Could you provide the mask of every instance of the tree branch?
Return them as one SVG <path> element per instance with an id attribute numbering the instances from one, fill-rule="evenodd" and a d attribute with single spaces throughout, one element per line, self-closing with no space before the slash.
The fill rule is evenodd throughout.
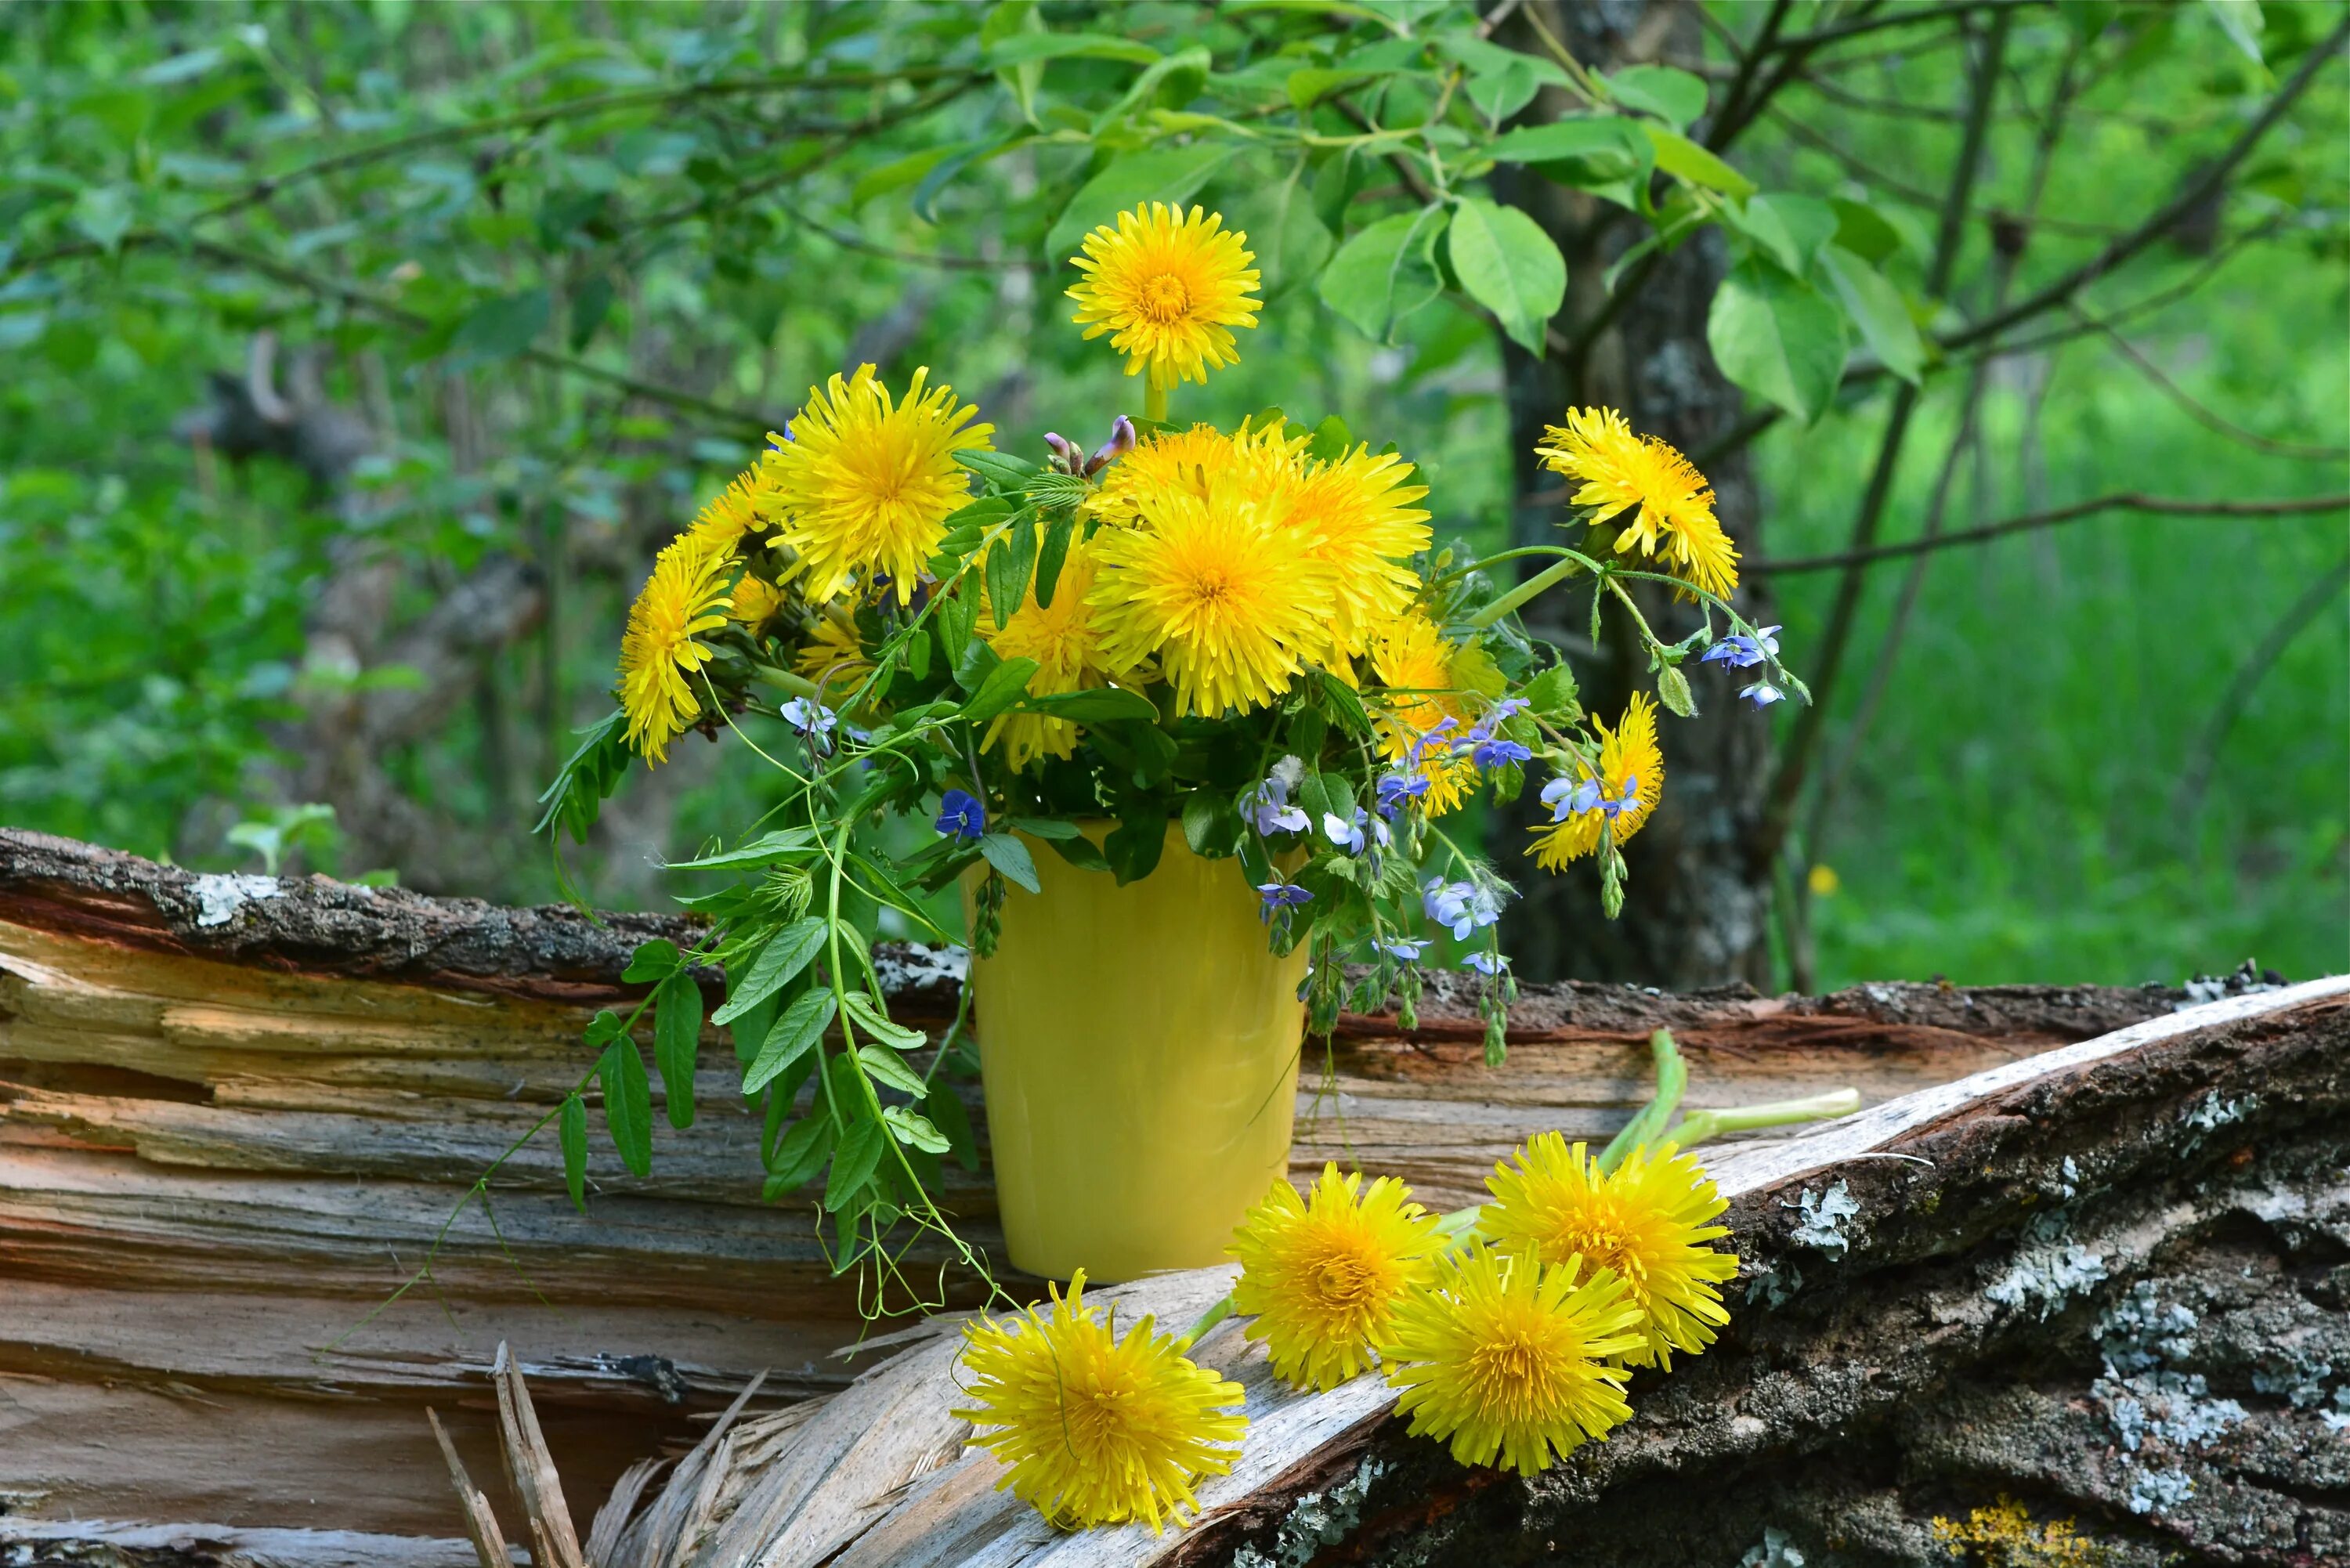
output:
<path id="1" fill-rule="evenodd" d="M 1813 697 L 1800 711 L 1771 784 L 1750 856 L 1758 877 L 1767 874 L 1786 837 L 1854 629 L 1866 576 L 1858 565 L 1847 567 L 1836 591 L 1811 679 Z M 1964 234 L 2012 16 L 2011 9 L 1995 13 L 1981 52 L 1969 76 L 1967 122 L 1926 279 L 1927 298 L 1945 297 Z M 1879 452 L 1853 528 L 1853 549 L 1863 552 L 1874 545 L 1892 489 L 1907 432 L 1919 398 L 1918 387 L 1905 381 L 1894 396 Z"/>
<path id="2" fill-rule="evenodd" d="M 2235 722 L 2253 692 L 2299 635 L 2350 580 L 2350 556 L 2311 583 L 2233 674 L 2228 687 L 2190 752 L 2173 805 L 2174 818 L 2190 819 L 2200 807 L 2221 748 Z"/>
<path id="3" fill-rule="evenodd" d="M 1890 28 L 1936 24 L 1966 17 L 1971 14 L 1989 11 L 2010 12 L 2030 6 L 2053 5 L 2054 0 L 1950 0 L 1947 4 L 1906 7 L 1881 14 L 1873 14 L 1783 39 L 1776 47 L 1781 53 L 1808 54 L 1828 44 Z"/>
<path id="4" fill-rule="evenodd" d="M 2165 497 L 2127 491 L 1935 536 L 1819 556 L 1742 562 L 1742 576 L 1786 576 L 1837 568 L 1856 568 L 1946 548 L 1980 544 L 2010 535 L 2064 524 L 2107 511 L 2129 510 L 2164 515 L 2251 517 L 2296 515 L 2350 510 L 2350 493 L 2251 501 Z"/>
<path id="5" fill-rule="evenodd" d="M 2085 327 L 2101 334 L 2115 351 L 2140 371 L 2200 424 L 2229 440 L 2253 449 L 2286 458 L 2337 462 L 2350 458 L 2350 448 L 2308 445 L 2267 438 L 2239 426 L 2198 401 L 2108 323 L 2089 316 L 2074 303 L 2068 303 L 2068 309 Z"/>

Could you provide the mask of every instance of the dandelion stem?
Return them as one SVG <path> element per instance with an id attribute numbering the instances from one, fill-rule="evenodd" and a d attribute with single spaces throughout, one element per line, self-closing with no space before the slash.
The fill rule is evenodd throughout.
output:
<path id="1" fill-rule="evenodd" d="M 1167 421 L 1169 395 L 1167 387 L 1160 383 L 1155 376 L 1145 372 L 1145 397 L 1144 416 L 1147 421 L 1162 425 Z"/>
<path id="2" fill-rule="evenodd" d="M 1773 1102 L 1727 1108 L 1697 1110 L 1690 1114 L 1674 1131 L 1674 1142 L 1683 1149 L 1725 1134 L 1817 1120 L 1825 1120 L 1853 1114 L 1861 1109 L 1861 1096 L 1856 1089 L 1848 1087 L 1802 1099 Z"/>
<path id="3" fill-rule="evenodd" d="M 1657 1073 L 1657 1089 L 1652 1098 L 1601 1151 L 1597 1162 L 1602 1172 L 1612 1172 L 1631 1154 L 1660 1136 L 1687 1087 L 1688 1069 L 1669 1030 L 1660 1028 L 1653 1032 L 1649 1039 Z"/>
<path id="4" fill-rule="evenodd" d="M 1571 555 L 1504 593 L 1471 618 L 1468 624 L 1476 629 L 1489 627 L 1580 569 L 1591 567 L 1592 564 L 1586 556 Z"/>
<path id="5" fill-rule="evenodd" d="M 1206 1309 L 1181 1335 L 1178 1343 L 1180 1347 L 1187 1350 L 1200 1342 L 1205 1335 L 1234 1312 L 1234 1298 L 1228 1293 Z"/>

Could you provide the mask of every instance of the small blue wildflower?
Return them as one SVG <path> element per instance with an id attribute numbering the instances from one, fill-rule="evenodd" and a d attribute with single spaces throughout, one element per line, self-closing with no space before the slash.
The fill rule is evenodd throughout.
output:
<path id="1" fill-rule="evenodd" d="M 1430 919 L 1451 929 L 1456 940 L 1465 940 L 1473 930 L 1496 921 L 1501 911 L 1498 898 L 1491 889 L 1465 881 L 1448 883 L 1432 877 L 1423 888 L 1423 910 Z"/>
<path id="2" fill-rule="evenodd" d="M 1276 881 L 1256 886 L 1262 900 L 1260 914 L 1261 920 L 1269 921 L 1276 911 L 1302 905 L 1311 901 L 1312 895 L 1305 889 L 1293 884 Z"/>
<path id="3" fill-rule="evenodd" d="M 1333 844 L 1343 848 L 1352 857 L 1362 854 L 1366 845 L 1365 822 L 1367 814 L 1360 808 L 1356 808 L 1351 820 L 1334 812 L 1325 813 L 1323 820 L 1323 833 Z"/>
<path id="4" fill-rule="evenodd" d="M 1767 681 L 1761 681 L 1742 691 L 1739 696 L 1752 702 L 1758 710 L 1784 700 L 1785 692 Z"/>
<path id="5" fill-rule="evenodd" d="M 1562 776 L 1552 780 L 1539 794 L 1542 803 L 1552 807 L 1551 821 L 1555 824 L 1599 807 L 1602 787 L 1596 777 L 1587 777 L 1575 782 Z"/>
<path id="6" fill-rule="evenodd" d="M 1473 970 L 1489 977 L 1497 977 L 1509 967 L 1510 959 L 1497 952 L 1479 951 L 1469 954 L 1461 960 L 1461 967 Z"/>
<path id="7" fill-rule="evenodd" d="M 1533 753 L 1527 747 L 1516 742 L 1497 736 L 1492 736 L 1482 741 L 1471 749 L 1471 757 L 1475 765 L 1482 769 L 1490 769 L 1530 761 Z"/>
<path id="8" fill-rule="evenodd" d="M 1611 821 L 1625 812 L 1637 809 L 1640 803 L 1638 779 L 1637 774 L 1627 773 L 1620 795 L 1610 798 L 1602 798 L 1597 805 Z"/>
<path id="9" fill-rule="evenodd" d="M 1430 780 L 1419 774 L 1398 770 L 1380 775 L 1376 782 L 1378 809 L 1383 817 L 1392 818 L 1406 802 L 1417 799 L 1426 794 L 1430 787 Z"/>
<path id="10" fill-rule="evenodd" d="M 1435 725 L 1419 734 L 1411 743 L 1409 754 L 1409 762 L 1415 769 L 1421 764 L 1426 752 L 1433 744 L 1457 730 L 1459 721 L 1448 715 Z M 1450 753 L 1453 744 L 1448 741 L 1444 749 Z"/>
<path id="11" fill-rule="evenodd" d="M 1754 635 L 1731 634 L 1716 641 L 1701 657 L 1701 662 L 1721 662 L 1734 669 L 1751 668 L 1778 655 L 1779 644 L 1774 634 L 1782 628 L 1776 625 L 1759 628 Z"/>
<path id="12" fill-rule="evenodd" d="M 831 734 L 837 722 L 837 716 L 833 711 L 810 699 L 795 697 L 785 702 L 779 711 L 780 715 L 794 731 L 808 739 L 818 753 L 828 753 L 831 748 Z"/>
<path id="13" fill-rule="evenodd" d="M 1311 823 L 1304 810 L 1290 805 L 1290 792 L 1303 781 L 1303 762 L 1295 756 L 1284 756 L 1259 785 L 1249 809 L 1253 826 L 1262 837 L 1279 832 L 1306 832 Z"/>
<path id="14" fill-rule="evenodd" d="M 935 823 L 936 830 L 941 834 L 976 842 L 986 831 L 985 809 L 982 801 L 969 793 L 959 789 L 946 791 L 941 801 L 942 809 Z"/>
<path id="15" fill-rule="evenodd" d="M 1431 943 L 1426 940 L 1390 939 L 1378 941 L 1375 945 L 1391 958 L 1403 962 L 1417 962 Z"/>

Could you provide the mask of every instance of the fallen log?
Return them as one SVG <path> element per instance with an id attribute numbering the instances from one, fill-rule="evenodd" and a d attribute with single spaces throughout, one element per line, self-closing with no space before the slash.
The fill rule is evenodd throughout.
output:
<path id="1" fill-rule="evenodd" d="M 313 1532 L 320 1560 L 473 1562 L 425 1408 L 438 1408 L 462 1462 L 490 1494 L 504 1472 L 489 1368 L 509 1343 L 574 1505 L 584 1511 L 629 1475 L 646 1504 L 662 1493 L 642 1461 L 684 1456 L 762 1368 L 767 1381 L 729 1430 L 730 1459 L 702 1459 L 706 1481 L 775 1446 L 860 1366 L 833 1353 L 873 1334 L 814 1243 L 805 1207 L 760 1203 L 754 1127 L 738 1107 L 729 1045 L 711 1035 L 695 1127 L 658 1132 L 653 1179 L 632 1180 L 598 1142 L 586 1220 L 565 1198 L 551 1136 L 516 1158 L 469 1205 L 476 1176 L 585 1069 L 578 1033 L 594 1009 L 634 995 L 618 978 L 633 946 L 653 934 L 691 940 L 689 922 L 494 907 L 309 880 L 211 877 L 54 838 L 0 830 L 0 1539 L 61 1560 L 82 1549 L 138 1562 L 250 1560 L 292 1550 L 266 1532 Z M 1856 1085 L 1872 1106 L 2170 1012 L 2188 998 L 2168 988 L 1866 986 L 1829 997 L 1661 996 L 1627 987 L 1532 988 L 1514 1015 L 1509 1064 L 1485 1069 L 1468 997 L 1439 987 L 1408 1035 L 1389 1018 L 1352 1018 L 1303 1075 L 1295 1172 L 1337 1158 L 1408 1177 L 1435 1204 L 1470 1202 L 1489 1163 L 1534 1129 L 1606 1137 L 1647 1093 L 1648 1030 L 1673 1027 L 1692 1064 L 1692 1106 L 1723 1105 Z M 955 956 L 901 949 L 885 956 L 895 1011 L 939 1024 L 952 1009 Z M 983 1172 L 950 1189 L 960 1225 L 988 1241 L 993 1208 Z M 600 1536 L 583 1517 L 575 1532 L 594 1562 Z"/>

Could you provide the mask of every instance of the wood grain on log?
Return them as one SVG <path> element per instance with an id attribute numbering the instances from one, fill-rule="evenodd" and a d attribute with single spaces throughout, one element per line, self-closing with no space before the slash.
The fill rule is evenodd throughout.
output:
<path id="1" fill-rule="evenodd" d="M 500 1341 L 513 1343 L 578 1509 L 649 1456 L 686 1454 L 733 1395 L 764 1367 L 769 1380 L 727 1438 L 736 1466 L 806 1417 L 773 1409 L 843 1388 L 852 1366 L 829 1354 L 864 1334 L 850 1287 L 831 1276 L 803 1206 L 759 1203 L 754 1127 L 735 1096 L 731 1045 L 711 1034 L 691 1129 L 658 1129 L 653 1179 L 629 1179 L 596 1131 L 588 1218 L 570 1210 L 550 1133 L 504 1167 L 483 1203 L 465 1203 L 475 1177 L 587 1069 L 578 1033 L 593 1010 L 639 992 L 618 977 L 639 940 L 692 937 L 687 922 L 490 907 L 304 879 L 226 890 L 182 870 L 42 836 L 0 830 L 0 1486 L 16 1489 L 0 1528 L 82 1520 L 210 1521 L 190 1540 L 308 1527 L 384 1540 L 416 1537 L 470 1562 L 423 1407 L 437 1407 L 473 1477 L 501 1473 L 487 1369 Z M 1671 1025 L 1692 1059 L 1692 1104 L 1727 1104 L 1856 1085 L 1872 1105 L 2170 1011 L 2180 993 L 2158 989 L 1864 987 L 1831 997 L 1764 999 L 1742 990 L 1680 998 L 1596 984 L 1529 988 L 1515 1015 L 1509 1064 L 1483 1068 L 1470 998 L 1449 982 L 1432 991 L 1409 1037 L 1388 1018 L 1349 1018 L 1323 1061 L 1305 1064 L 1294 1170 L 1309 1176 L 1329 1158 L 1408 1177 L 1434 1202 L 1469 1201 L 1483 1168 L 1533 1130 L 1606 1137 L 1647 1093 L 1647 1032 Z M 954 963 L 902 949 L 883 955 L 895 1012 L 935 1025 L 951 1012 Z M 993 1238 L 986 1179 L 951 1171 L 948 1199 L 974 1240 Z M 939 1461 L 927 1448 L 906 1458 L 905 1481 Z M 385 1307 L 431 1254 L 432 1274 Z"/>

